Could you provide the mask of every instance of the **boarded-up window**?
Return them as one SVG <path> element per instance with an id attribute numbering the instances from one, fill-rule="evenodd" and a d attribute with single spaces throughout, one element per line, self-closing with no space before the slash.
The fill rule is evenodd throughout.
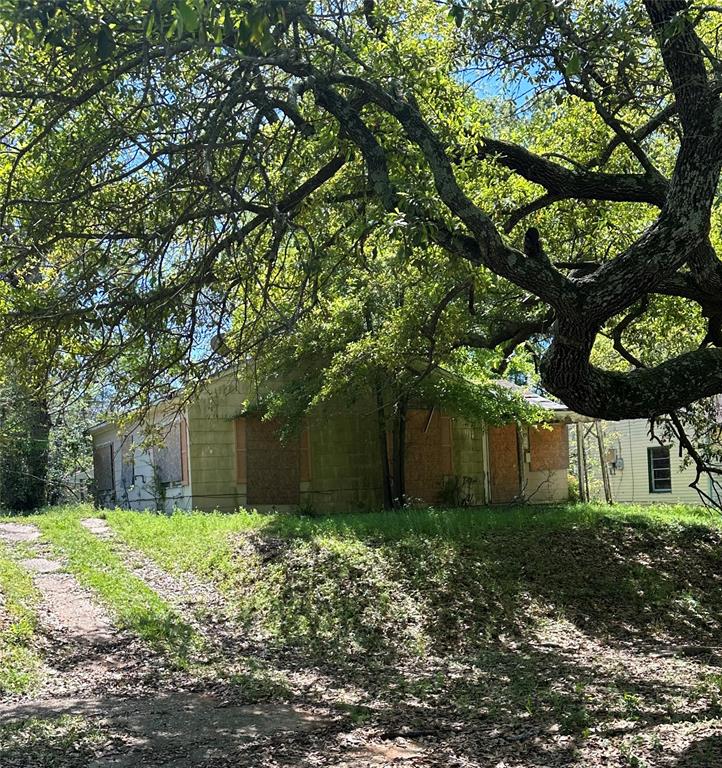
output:
<path id="1" fill-rule="evenodd" d="M 268 505 L 295 505 L 300 503 L 300 462 L 299 439 L 293 439 L 282 442 L 278 435 L 278 423 L 263 421 L 259 418 L 250 416 L 245 419 L 247 490 L 247 504 Z"/>
<path id="2" fill-rule="evenodd" d="M 188 480 L 188 466 L 186 428 L 184 420 L 178 420 L 166 429 L 164 443 L 161 447 L 155 447 L 155 464 L 158 477 L 161 483 L 166 484 L 180 483 L 187 484 Z"/>
<path id="3" fill-rule="evenodd" d="M 113 453 L 113 446 L 111 442 L 95 447 L 93 454 L 94 472 L 94 480 L 95 486 L 98 491 L 105 492 L 114 490 Z"/>
<path id="4" fill-rule="evenodd" d="M 519 464 L 517 430 L 514 424 L 497 427 L 490 427 L 488 432 L 491 503 L 507 503 L 515 500 L 520 492 Z"/>
<path id="5" fill-rule="evenodd" d="M 530 471 L 546 471 L 567 469 L 569 465 L 568 432 L 566 425 L 556 424 L 552 428 L 544 427 L 530 427 L 529 432 L 530 464 Z"/>
<path id="6" fill-rule="evenodd" d="M 238 417 L 235 421 L 236 453 L 236 482 L 239 484 L 245 484 L 247 481 L 247 456 L 246 433 L 246 419 L 243 417 Z"/>
<path id="7" fill-rule="evenodd" d="M 300 482 L 311 482 L 311 466 L 310 443 L 310 433 L 308 427 L 304 427 L 300 436 Z"/>
<path id="8" fill-rule="evenodd" d="M 126 435 L 121 442 L 121 484 L 124 489 L 128 489 L 134 484 L 135 468 L 135 462 L 134 458 L 135 450 L 133 435 Z"/>
<path id="9" fill-rule="evenodd" d="M 453 473 L 451 434 L 451 421 L 449 417 L 442 416 L 435 410 L 408 410 L 406 417 L 406 437 L 405 474 L 406 494 L 412 499 L 419 499 L 428 503 L 433 503 L 439 500 L 439 496 L 445 479 Z"/>

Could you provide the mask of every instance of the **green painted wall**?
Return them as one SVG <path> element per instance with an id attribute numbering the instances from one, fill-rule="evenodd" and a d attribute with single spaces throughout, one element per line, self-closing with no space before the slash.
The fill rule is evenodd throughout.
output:
<path id="1" fill-rule="evenodd" d="M 336 511 L 362 509 L 378 509 L 382 504 L 382 474 L 379 453 L 376 416 L 374 409 L 369 403 L 360 402 L 350 407 L 320 412 L 309 420 L 309 438 L 311 478 L 302 493 L 302 504 L 307 504 L 320 511 Z"/>
<path id="2" fill-rule="evenodd" d="M 452 420 L 452 446 L 454 475 L 461 484 L 461 492 L 471 494 L 467 502 L 473 505 L 485 504 L 485 466 L 484 453 L 485 449 L 484 426 L 480 423 L 472 423 L 455 416 Z"/>
<path id="3" fill-rule="evenodd" d="M 246 504 L 245 485 L 236 484 L 236 446 L 234 420 L 241 412 L 244 402 L 249 399 L 250 386 L 233 375 L 229 375 L 210 382 L 202 393 L 188 409 L 188 422 L 190 469 L 194 508 L 210 511 L 215 509 L 230 512 Z"/>

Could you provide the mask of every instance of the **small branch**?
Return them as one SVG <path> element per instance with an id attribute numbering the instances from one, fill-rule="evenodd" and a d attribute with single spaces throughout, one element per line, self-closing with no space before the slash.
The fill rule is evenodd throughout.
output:
<path id="1" fill-rule="evenodd" d="M 519 222 L 527 216 L 565 198 L 565 197 L 557 194 L 547 193 L 546 194 L 516 209 L 510 216 L 503 228 L 504 234 L 509 234 Z"/>

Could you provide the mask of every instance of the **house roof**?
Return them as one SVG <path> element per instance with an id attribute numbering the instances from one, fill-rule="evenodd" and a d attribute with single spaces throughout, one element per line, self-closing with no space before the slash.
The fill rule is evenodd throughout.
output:
<path id="1" fill-rule="evenodd" d="M 524 398 L 526 402 L 533 406 L 549 412 L 548 420 L 559 423 L 593 422 L 593 418 L 576 413 L 563 404 L 528 388 L 507 380 L 499 379 L 493 382 L 498 386 L 512 391 Z M 91 426 L 86 432 L 92 435 L 114 425 L 113 422 L 107 420 Z M 171 402 L 177 396 L 172 394 L 157 399 L 151 405 L 156 407 Z M 233 372 L 229 367 L 212 378 L 219 378 Z M 448 375 L 456 375 L 449 372 L 443 371 Z"/>
<path id="2" fill-rule="evenodd" d="M 526 402 L 533 406 L 550 412 L 550 420 L 563 423 L 590 422 L 595 421 L 592 417 L 584 416 L 573 411 L 563 404 L 532 390 L 509 381 L 505 380 L 497 380 L 497 385 L 511 390 L 522 396 Z"/>

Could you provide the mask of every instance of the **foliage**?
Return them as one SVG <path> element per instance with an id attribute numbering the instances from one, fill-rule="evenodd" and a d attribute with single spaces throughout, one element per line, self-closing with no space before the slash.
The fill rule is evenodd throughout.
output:
<path id="1" fill-rule="evenodd" d="M 40 508 L 43 504 L 75 501 L 87 495 L 92 474 L 92 459 L 87 429 L 98 420 L 99 408 L 94 392 L 67 394 L 35 383 L 25 384 L 13 368 L 6 368 L 0 382 L 0 506 L 8 510 L 27 511 Z"/>
<path id="2" fill-rule="evenodd" d="M 3 508 L 24 511 L 34 509 L 44 505 L 46 501 L 47 479 L 49 455 L 49 441 L 50 421 L 46 402 L 42 395 L 35 393 L 25 385 L 16 381 L 7 381 L 0 383 L 0 504 Z"/>
<path id="3" fill-rule="evenodd" d="M 722 265 L 719 260 L 720 92 L 719 8 L 687 0 L 520 2 L 516 0 L 393 0 L 335 3 L 111 0 L 0 4 L 0 117 L 9 138 L 0 168 L 2 255 L 0 351 L 11 357 L 28 347 L 57 373 L 54 381 L 82 388 L 103 377 L 118 405 L 143 405 L 252 355 L 272 384 L 279 357 L 298 375 L 271 407 L 292 416 L 341 392 L 347 398 L 382 381 L 392 393 L 383 399 L 399 412 L 407 395 L 442 379 L 428 374 L 449 369 L 485 386 L 500 372 L 538 373 L 544 387 L 579 412 L 610 419 L 676 413 L 720 391 Z M 452 393 L 465 406 L 475 398 Z"/>

